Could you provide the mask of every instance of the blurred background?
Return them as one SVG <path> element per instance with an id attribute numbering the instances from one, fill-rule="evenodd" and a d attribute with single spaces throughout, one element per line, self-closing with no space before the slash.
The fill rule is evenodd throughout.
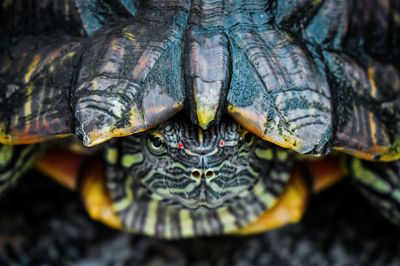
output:
<path id="1" fill-rule="evenodd" d="M 319 195 L 313 197 L 304 218 L 301 223 L 260 235 L 245 237 L 223 237 L 170 241 L 166 241 L 118 232 L 90 220 L 82 206 L 78 194 L 68 191 L 46 178 L 35 172 L 31 172 L 22 178 L 19 186 L 0 201 L 0 265 L 144 265 L 154 266 L 169 265 L 235 265 L 239 266 L 252 265 L 400 265 L 400 229 L 393 226 L 381 217 L 352 185 L 349 179 Z"/>

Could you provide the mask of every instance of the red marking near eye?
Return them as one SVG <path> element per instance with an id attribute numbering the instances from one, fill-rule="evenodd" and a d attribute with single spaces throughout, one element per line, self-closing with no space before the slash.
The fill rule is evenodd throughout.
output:
<path id="1" fill-rule="evenodd" d="M 180 140 L 178 144 L 178 149 L 180 149 L 180 150 L 184 148 L 184 145 Z"/>
<path id="2" fill-rule="evenodd" d="M 220 140 L 219 145 L 219 147 L 222 147 L 220 148 L 224 147 L 225 143 L 224 140 Z"/>

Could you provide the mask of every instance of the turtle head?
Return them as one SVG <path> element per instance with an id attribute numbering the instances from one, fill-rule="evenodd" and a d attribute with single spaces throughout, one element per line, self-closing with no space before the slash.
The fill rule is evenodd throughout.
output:
<path id="1" fill-rule="evenodd" d="M 206 131 L 191 123 L 185 116 L 178 116 L 151 130 L 128 137 L 122 138 L 109 148 L 110 156 L 107 178 L 108 189 L 111 194 L 115 209 L 120 216 L 125 227 L 150 235 L 156 235 L 167 238 L 174 238 L 184 236 L 214 235 L 229 232 L 254 220 L 263 212 L 272 207 L 282 192 L 289 178 L 290 160 L 286 160 L 287 153 L 256 137 L 228 117 L 223 117 L 220 123 L 212 125 Z"/>
<path id="2" fill-rule="evenodd" d="M 172 119 L 154 129 L 129 137 L 129 141 L 125 141 L 122 148 L 122 163 L 140 186 L 146 189 L 148 194 L 151 198 L 166 201 L 170 204 L 190 209 L 196 209 L 201 207 L 213 209 L 228 204 L 238 198 L 245 197 L 260 178 L 267 175 L 268 169 L 266 162 L 272 161 L 275 152 L 268 143 L 259 139 L 229 118 L 222 119 L 221 123 L 216 124 L 205 130 L 180 116 L 176 119 Z"/>
<path id="3" fill-rule="evenodd" d="M 201 207 L 215 208 L 247 191 L 257 180 L 260 175 L 259 168 L 254 161 L 250 160 L 255 140 L 253 135 L 231 120 L 227 120 L 210 128 L 205 131 L 193 124 L 176 120 L 172 120 L 155 129 L 144 134 L 141 141 L 145 163 L 132 168 L 132 174 L 138 178 L 142 184 L 158 197 L 169 199 L 191 209 Z"/>

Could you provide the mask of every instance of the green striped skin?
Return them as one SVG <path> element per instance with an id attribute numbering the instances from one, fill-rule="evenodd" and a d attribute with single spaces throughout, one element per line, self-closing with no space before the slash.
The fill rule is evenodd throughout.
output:
<path id="1" fill-rule="evenodd" d="M 356 182 L 357 186 L 365 196 L 376 208 L 380 212 L 388 219 L 395 224 L 400 225 L 400 161 L 385 163 L 371 162 L 352 158 L 354 159 L 349 160 L 349 169 L 353 178 Z"/>
<path id="2" fill-rule="evenodd" d="M 114 206 L 126 229 L 162 238 L 175 238 L 217 235 L 231 232 L 253 221 L 262 213 L 272 207 L 282 192 L 290 176 L 291 160 L 286 152 L 252 136 L 231 120 L 227 120 L 204 131 L 187 121 L 178 118 L 165 123 L 152 131 L 112 141 L 106 152 L 106 159 L 109 164 L 107 171 L 107 186 L 113 200 Z"/>
<path id="3" fill-rule="evenodd" d="M 12 188 L 16 185 L 20 177 L 32 164 L 37 153 L 37 145 L 20 145 L 14 146 L 4 145 L 0 145 L 0 198 L 4 196 L 7 191 Z"/>

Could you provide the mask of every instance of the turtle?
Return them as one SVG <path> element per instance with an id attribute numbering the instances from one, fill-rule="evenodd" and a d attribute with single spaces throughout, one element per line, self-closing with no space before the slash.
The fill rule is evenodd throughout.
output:
<path id="1" fill-rule="evenodd" d="M 221 235 L 246 235 L 268 231 L 300 220 L 312 195 L 322 191 L 346 176 L 386 218 L 395 224 L 400 223 L 400 2 L 395 0 L 291 0 L 233 0 L 117 0 L 65 0 L 43 1 L 3 0 L 0 9 L 1 38 L 0 54 L 0 196 L 10 190 L 27 170 L 34 167 L 66 187 L 79 192 L 90 217 L 111 227 L 129 232 L 167 239 Z"/>

